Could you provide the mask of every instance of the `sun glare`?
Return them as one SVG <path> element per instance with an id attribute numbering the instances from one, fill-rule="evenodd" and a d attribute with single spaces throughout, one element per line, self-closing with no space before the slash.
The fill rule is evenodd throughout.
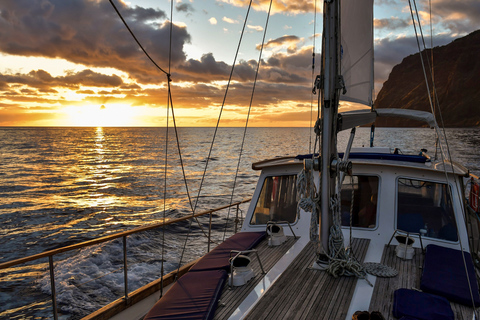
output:
<path id="1" fill-rule="evenodd" d="M 99 106 L 94 106 L 90 105 L 86 106 L 71 106 L 66 108 L 65 110 L 69 118 L 69 125 L 74 126 L 108 127 L 119 126 L 132 126 L 139 125 L 136 120 L 136 116 L 137 116 L 135 108 L 124 104 L 106 104 Z"/>

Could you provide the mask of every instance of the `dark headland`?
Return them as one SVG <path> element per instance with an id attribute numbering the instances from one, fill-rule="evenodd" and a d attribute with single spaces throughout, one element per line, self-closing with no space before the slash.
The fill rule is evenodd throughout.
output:
<path id="1" fill-rule="evenodd" d="M 434 73 L 436 89 L 445 127 L 480 127 L 480 29 L 464 37 L 457 39 L 445 46 L 434 47 L 433 51 L 434 59 Z M 431 111 L 419 53 L 404 58 L 402 62 L 394 67 L 383 87 L 379 93 L 375 103 L 375 108 L 395 108 Z M 419 126 L 419 122 L 411 121 L 400 118 L 379 118 L 376 122 L 376 126 L 401 127 Z M 431 49 L 422 52 L 426 67 L 429 68 L 425 59 L 425 53 L 430 59 Z M 441 126 L 441 121 L 437 111 L 437 121 Z M 431 73 L 427 69 L 427 76 Z"/>

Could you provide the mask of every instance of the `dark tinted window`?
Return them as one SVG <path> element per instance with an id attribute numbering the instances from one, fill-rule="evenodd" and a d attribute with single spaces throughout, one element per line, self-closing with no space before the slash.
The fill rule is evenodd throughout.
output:
<path id="1" fill-rule="evenodd" d="M 269 221 L 287 221 L 291 223 L 295 222 L 297 213 L 297 206 L 296 175 L 284 175 L 282 176 L 275 176 L 267 177 L 264 181 L 260 195 L 253 215 L 250 224 L 265 224 Z"/>

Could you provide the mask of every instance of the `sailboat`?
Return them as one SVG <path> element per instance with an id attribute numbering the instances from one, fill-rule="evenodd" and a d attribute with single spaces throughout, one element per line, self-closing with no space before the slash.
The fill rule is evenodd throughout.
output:
<path id="1" fill-rule="evenodd" d="M 373 0 L 352 1 L 326 0 L 324 4 L 324 28 L 322 46 L 322 71 L 315 83 L 321 114 L 315 126 L 319 145 L 318 153 L 271 159 L 254 163 L 252 168 L 261 172 L 241 229 L 202 257 L 163 277 L 156 282 L 131 293 L 125 288 L 126 296 L 84 318 L 92 319 L 401 319 L 476 319 L 480 301 L 476 272 L 478 249 L 478 177 L 472 176 L 465 167 L 449 159 L 434 160 L 421 149 L 418 154 L 404 154 L 393 148 L 374 147 L 374 125 L 369 148 L 352 148 L 356 127 L 373 124 L 378 116 L 394 116 L 421 120 L 441 134 L 434 116 L 429 113 L 373 108 Z M 338 113 L 340 99 L 369 105 L 371 110 Z M 351 129 L 349 142 L 344 153 L 337 150 L 337 133 Z M 157 227 L 162 224 L 125 232 L 115 237 L 125 239 L 130 234 Z M 2 268 L 49 255 L 41 254 L 25 260 L 2 264 Z M 55 285 L 52 280 L 52 298 L 55 311 Z M 468 198 L 464 190 L 467 183 L 472 187 Z M 54 275 L 53 261 L 50 257 L 50 274 Z M 103 242 L 106 238 L 91 241 L 87 245 Z"/>

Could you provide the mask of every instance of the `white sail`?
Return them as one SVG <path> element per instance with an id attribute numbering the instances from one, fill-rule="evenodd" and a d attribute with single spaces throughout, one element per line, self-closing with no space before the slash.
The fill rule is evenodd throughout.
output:
<path id="1" fill-rule="evenodd" d="M 342 43 L 341 73 L 344 79 L 347 92 L 340 97 L 341 100 L 355 102 L 367 105 L 372 105 L 372 95 L 374 82 L 373 65 L 374 58 L 373 43 L 373 0 L 341 0 L 341 45 Z"/>

